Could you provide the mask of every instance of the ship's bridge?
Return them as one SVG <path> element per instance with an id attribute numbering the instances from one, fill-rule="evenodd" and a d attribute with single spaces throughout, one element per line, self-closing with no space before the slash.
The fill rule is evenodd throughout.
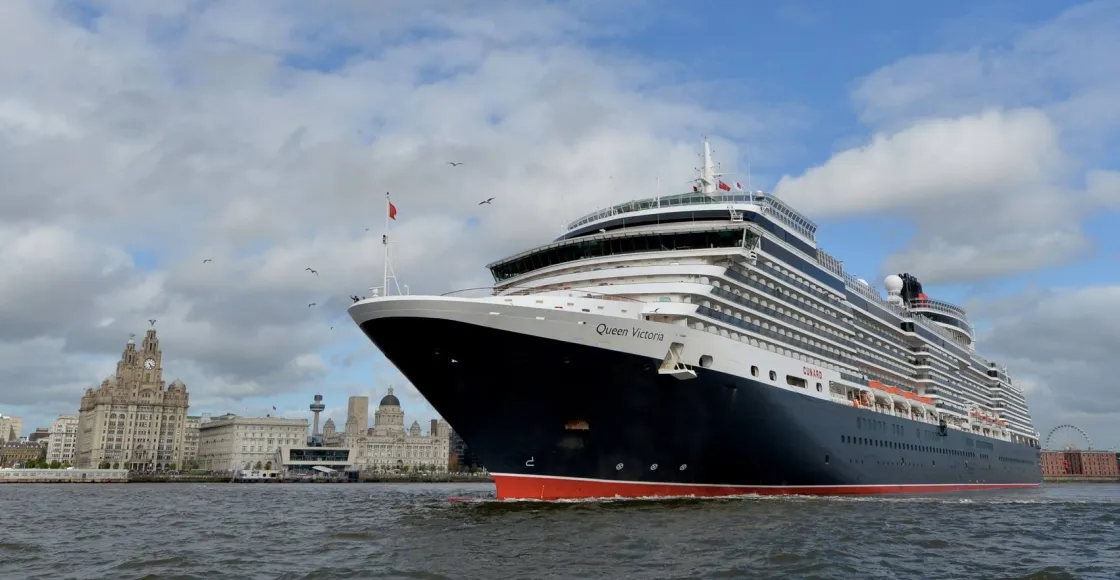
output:
<path id="1" fill-rule="evenodd" d="M 682 222 L 735 219 L 737 214 L 748 221 L 756 221 L 771 231 L 775 231 L 772 222 L 777 222 L 787 230 L 803 239 L 806 245 L 815 248 L 816 224 L 773 195 L 761 191 L 738 193 L 706 193 L 698 191 L 683 194 L 634 200 L 602 209 L 582 217 L 567 225 L 565 233 L 554 241 L 560 241 L 616 229 Z M 759 220 L 752 216 L 767 216 Z"/>

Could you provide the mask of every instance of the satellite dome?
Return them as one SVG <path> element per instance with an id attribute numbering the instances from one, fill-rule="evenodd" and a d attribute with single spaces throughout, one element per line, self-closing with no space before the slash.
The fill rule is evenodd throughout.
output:
<path id="1" fill-rule="evenodd" d="M 887 292 L 891 294 L 896 294 L 900 293 L 903 287 L 903 281 L 900 276 L 893 274 L 885 277 L 884 284 Z"/>
<path id="2" fill-rule="evenodd" d="M 865 286 L 869 286 L 868 282 L 865 280 L 861 278 L 856 280 L 861 284 Z"/>

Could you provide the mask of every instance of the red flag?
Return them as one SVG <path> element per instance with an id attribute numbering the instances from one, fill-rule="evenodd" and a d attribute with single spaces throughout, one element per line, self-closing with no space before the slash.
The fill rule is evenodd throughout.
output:
<path id="1" fill-rule="evenodd" d="M 394 205 L 390 201 L 388 205 L 389 209 L 389 218 L 393 220 L 395 220 L 395 218 L 397 211 Z"/>
<path id="2" fill-rule="evenodd" d="M 721 181 L 720 180 L 718 188 L 722 190 L 729 191 L 731 190 L 730 186 Z"/>

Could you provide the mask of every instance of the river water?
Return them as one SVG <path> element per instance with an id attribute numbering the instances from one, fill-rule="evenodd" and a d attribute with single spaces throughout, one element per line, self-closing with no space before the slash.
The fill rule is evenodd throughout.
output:
<path id="1" fill-rule="evenodd" d="M 549 503 L 495 501 L 492 484 L 5 484 L 0 489 L 0 579 L 257 578 L 284 579 L 496 579 L 681 578 L 1029 579 L 1120 578 L 1120 485 L 1049 485 L 1037 490 L 872 498 L 748 497 L 726 499 Z"/>

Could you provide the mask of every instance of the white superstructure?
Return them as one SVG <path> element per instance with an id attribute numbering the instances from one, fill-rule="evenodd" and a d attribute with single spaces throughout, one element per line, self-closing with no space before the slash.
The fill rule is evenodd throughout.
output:
<path id="1" fill-rule="evenodd" d="M 496 279 L 491 296 L 482 298 L 398 296 L 353 305 L 350 312 L 356 321 L 390 315 L 437 317 L 604 347 L 661 359 L 660 372 L 686 381 L 695 376 L 694 367 L 712 368 L 818 398 L 1004 440 L 1036 445 L 1038 440 L 1025 399 L 1004 368 L 975 354 L 973 329 L 962 308 L 926 297 L 916 279 L 908 275 L 886 277 L 887 296 L 844 270 L 842 263 L 816 246 L 816 224 L 780 200 L 765 192 L 734 192 L 719 180 L 705 139 L 704 162 L 692 193 L 632 201 L 577 218 L 555 241 L 487 265 Z"/>

